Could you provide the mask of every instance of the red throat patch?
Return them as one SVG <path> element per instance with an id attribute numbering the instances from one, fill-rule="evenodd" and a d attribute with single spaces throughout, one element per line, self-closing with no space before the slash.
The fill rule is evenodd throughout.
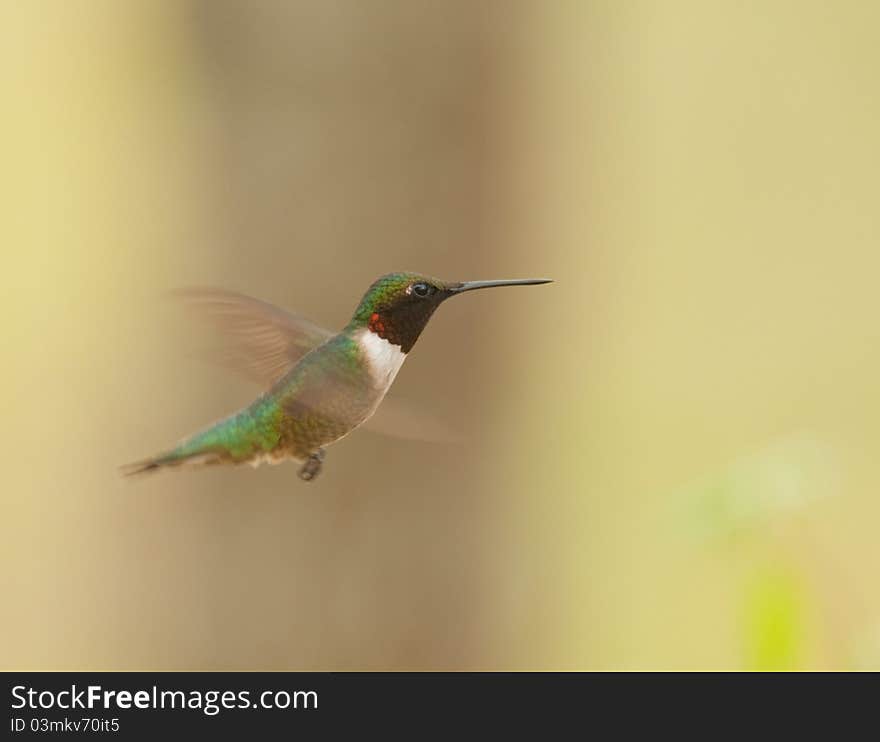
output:
<path id="1" fill-rule="evenodd" d="M 425 302 L 421 304 L 412 304 L 384 309 L 380 307 L 369 315 L 367 329 L 393 345 L 399 346 L 404 353 L 409 352 L 436 307 L 435 303 Z"/>
<path id="2" fill-rule="evenodd" d="M 385 324 L 379 313 L 375 312 L 371 314 L 371 315 L 368 327 L 373 333 L 377 334 L 381 337 L 385 336 L 386 329 Z"/>

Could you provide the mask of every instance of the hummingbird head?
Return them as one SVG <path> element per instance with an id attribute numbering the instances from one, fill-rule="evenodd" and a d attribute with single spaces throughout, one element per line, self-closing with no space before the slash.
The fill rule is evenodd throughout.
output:
<path id="1" fill-rule="evenodd" d="M 447 282 L 415 273 L 390 273 L 379 278 L 369 288 L 362 299 L 354 315 L 350 326 L 365 328 L 394 345 L 399 346 L 403 353 L 409 352 L 439 304 L 452 296 L 471 290 L 500 286 L 541 284 L 550 282 L 550 279 L 497 280 L 462 282 Z"/>

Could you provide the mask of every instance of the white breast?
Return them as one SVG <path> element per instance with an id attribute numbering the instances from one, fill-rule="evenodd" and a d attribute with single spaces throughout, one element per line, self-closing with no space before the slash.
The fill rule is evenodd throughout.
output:
<path id="1" fill-rule="evenodd" d="M 357 338 L 358 342 L 363 350 L 376 387 L 378 389 L 387 390 L 390 386 L 403 363 L 406 357 L 398 345 L 393 344 L 369 330 L 363 330 Z"/>

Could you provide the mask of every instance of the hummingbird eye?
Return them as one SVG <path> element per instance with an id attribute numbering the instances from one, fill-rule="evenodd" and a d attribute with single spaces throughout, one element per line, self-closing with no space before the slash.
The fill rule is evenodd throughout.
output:
<path id="1" fill-rule="evenodd" d="M 419 282 L 421 283 L 416 283 L 411 286 L 411 291 L 417 296 L 423 298 L 428 296 L 432 292 L 432 288 L 428 283 Z"/>

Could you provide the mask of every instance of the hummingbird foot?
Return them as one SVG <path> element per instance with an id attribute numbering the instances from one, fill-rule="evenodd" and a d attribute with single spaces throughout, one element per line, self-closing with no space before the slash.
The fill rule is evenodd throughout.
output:
<path id="1" fill-rule="evenodd" d="M 312 453 L 303 465 L 299 473 L 300 478 L 306 481 L 311 481 L 318 476 L 321 470 L 325 454 L 324 449 L 318 449 L 316 452 Z"/>

